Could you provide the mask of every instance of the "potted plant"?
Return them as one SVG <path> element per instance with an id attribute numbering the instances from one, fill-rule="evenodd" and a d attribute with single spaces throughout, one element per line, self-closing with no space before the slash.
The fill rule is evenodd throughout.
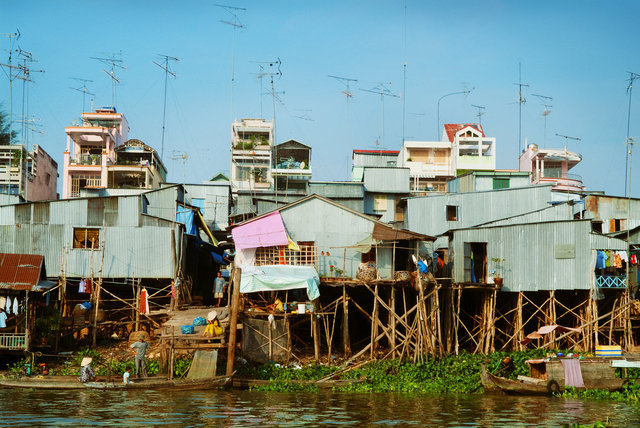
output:
<path id="1" fill-rule="evenodd" d="M 492 258 L 491 260 L 494 262 L 495 266 L 494 270 L 491 271 L 494 276 L 493 280 L 495 285 L 500 286 L 503 284 L 503 277 L 502 279 L 500 272 L 502 268 L 503 270 L 503 263 L 507 260 L 503 258 Z"/>

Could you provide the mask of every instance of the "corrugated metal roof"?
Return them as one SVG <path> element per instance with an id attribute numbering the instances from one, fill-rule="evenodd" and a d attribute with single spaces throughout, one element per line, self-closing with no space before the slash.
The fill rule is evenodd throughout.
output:
<path id="1" fill-rule="evenodd" d="M 450 142 L 453 142 L 455 138 L 455 134 L 461 130 L 467 127 L 471 127 L 480 132 L 483 137 L 485 136 L 482 126 L 480 124 L 470 123 L 465 123 L 461 124 L 444 124 L 445 131 Z"/>
<path id="2" fill-rule="evenodd" d="M 43 266 L 43 256 L 30 254 L 16 254 L 0 253 L 0 288 L 10 289 L 22 291 L 29 290 L 33 290 L 38 284 Z"/>
<path id="3" fill-rule="evenodd" d="M 410 172 L 409 168 L 381 167 L 364 167 L 364 184 L 366 192 L 385 193 L 401 193 L 410 194 Z"/>

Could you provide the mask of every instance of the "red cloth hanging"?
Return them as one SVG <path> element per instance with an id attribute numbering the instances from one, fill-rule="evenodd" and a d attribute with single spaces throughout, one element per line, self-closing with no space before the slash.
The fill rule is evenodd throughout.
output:
<path id="1" fill-rule="evenodd" d="M 149 312 L 148 292 L 144 287 L 140 292 L 140 304 L 139 309 L 141 314 L 148 314 Z"/>

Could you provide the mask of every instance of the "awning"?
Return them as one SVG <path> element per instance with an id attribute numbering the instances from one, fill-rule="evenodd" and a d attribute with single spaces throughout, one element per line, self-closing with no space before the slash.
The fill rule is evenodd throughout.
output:
<path id="1" fill-rule="evenodd" d="M 543 335 L 550 333 L 556 330 L 562 333 L 569 332 L 573 332 L 580 333 L 582 329 L 578 328 L 565 327 L 558 325 L 549 325 L 541 327 L 538 331 L 529 334 L 522 340 L 520 342 L 523 346 L 535 339 L 539 339 L 543 337 Z"/>
<path id="2" fill-rule="evenodd" d="M 232 229 L 232 234 L 236 249 L 278 246 L 283 245 L 289 245 L 289 240 L 282 219 L 279 212 L 273 212 L 273 213 Z"/>
<path id="3" fill-rule="evenodd" d="M 243 271 L 241 276 L 240 293 L 250 293 L 264 291 L 272 291 L 298 289 L 306 289 L 309 300 L 314 300 L 320 296 L 319 289 L 320 280 L 317 272 L 314 267 L 310 266 L 274 265 L 268 265 L 264 266 L 257 266 L 249 271 Z"/>
<path id="4" fill-rule="evenodd" d="M 24 291 L 40 291 L 44 288 L 49 287 L 49 281 L 46 280 L 44 269 L 44 258 L 42 255 L 26 254 L 14 254 L 0 253 L 0 289 L 4 289 Z"/>
<path id="5" fill-rule="evenodd" d="M 392 240 L 412 240 L 435 241 L 435 238 L 430 236 L 414 232 L 409 231 L 404 229 L 398 229 L 379 223 L 375 223 L 373 230 L 372 237 L 379 240 L 391 241 Z"/>

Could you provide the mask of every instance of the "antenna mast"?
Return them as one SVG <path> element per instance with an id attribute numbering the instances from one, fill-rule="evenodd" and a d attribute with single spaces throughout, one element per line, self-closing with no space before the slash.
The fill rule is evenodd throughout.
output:
<path id="1" fill-rule="evenodd" d="M 519 89 L 519 134 L 518 141 L 519 147 L 518 145 L 519 150 L 517 156 L 518 160 L 522 151 L 522 140 L 521 136 L 522 122 L 522 107 L 525 102 L 526 104 L 526 100 L 522 94 L 522 88 L 530 85 L 522 83 L 521 74 L 521 62 L 519 62 L 519 83 L 512 83 L 520 88 Z"/>
<path id="2" fill-rule="evenodd" d="M 385 85 L 391 85 L 391 82 L 380 82 L 377 86 L 370 90 L 364 89 L 359 89 L 362 91 L 368 92 L 380 95 L 381 107 L 381 118 L 380 122 L 381 126 L 381 133 L 380 137 L 381 141 L 381 146 L 384 147 L 384 97 L 387 96 L 391 97 L 400 98 L 401 97 L 391 92 Z"/>
<path id="3" fill-rule="evenodd" d="M 114 108 L 116 105 L 116 84 L 121 83 L 119 78 L 116 76 L 115 71 L 117 67 L 123 70 L 127 69 L 123 64 L 122 66 L 123 61 L 121 58 L 117 58 L 115 53 L 108 57 L 90 57 L 90 59 L 94 59 L 101 62 L 106 65 L 111 66 L 109 71 L 102 69 L 111 78 L 112 88 L 112 104 Z M 122 51 L 120 51 L 119 56 L 122 56 Z"/>
<path id="4" fill-rule="evenodd" d="M 88 87 L 87 89 L 86 84 L 88 82 L 93 82 L 93 80 L 70 77 L 70 79 L 82 82 L 82 86 L 79 88 L 75 88 L 71 87 L 69 88 L 79 92 L 83 93 L 82 112 L 85 112 L 86 110 L 85 104 L 86 94 L 88 94 L 92 96 L 95 96 L 95 94 L 88 91 Z"/>
<path id="5" fill-rule="evenodd" d="M 169 64 L 169 60 L 178 62 L 180 60 L 176 57 L 173 57 L 161 54 L 157 54 L 160 58 L 164 59 L 164 64 L 160 64 L 154 61 L 152 62 L 165 71 L 164 94 L 163 112 L 162 127 L 161 150 L 161 154 L 160 158 L 163 162 L 165 128 L 166 111 L 167 95 L 167 88 L 168 76 L 171 75 L 175 80 L 176 76 L 176 72 L 170 70 Z"/>
<path id="6" fill-rule="evenodd" d="M 485 113 L 486 107 L 472 104 L 472 107 L 476 108 L 477 110 L 476 116 L 481 127 L 482 124 L 481 119 L 481 118 Z"/>
<path id="7" fill-rule="evenodd" d="M 544 121 L 543 145 L 543 147 L 546 147 L 546 136 L 547 122 L 547 118 L 548 116 L 551 112 L 550 108 L 553 107 L 551 104 L 545 104 L 545 102 L 550 102 L 554 99 L 553 98 L 549 96 L 540 95 L 536 94 L 531 94 L 531 95 L 539 98 L 542 100 L 542 104 L 545 108 L 542 114 Z"/>
<path id="8" fill-rule="evenodd" d="M 188 154 L 186 152 L 182 151 L 175 151 L 175 149 L 172 153 L 171 159 L 174 160 L 181 160 L 183 172 L 183 188 L 185 184 L 186 183 L 185 174 L 185 162 L 188 158 Z"/>
<path id="9" fill-rule="evenodd" d="M 627 141 L 631 140 L 630 139 L 630 125 L 631 107 L 632 93 L 633 83 L 635 79 L 640 78 L 640 74 L 628 71 L 629 77 L 628 81 L 627 92 L 629 95 L 628 111 L 627 126 Z M 627 186 L 629 163 L 629 156 L 631 149 L 626 150 L 625 167 L 625 196 L 627 196 Z"/>
<path id="10" fill-rule="evenodd" d="M 351 82 L 357 83 L 359 81 L 356 79 L 349 78 L 331 75 L 328 75 L 328 77 L 335 79 L 340 82 L 345 86 L 345 90 L 341 91 L 346 97 L 347 113 L 347 139 L 351 142 L 350 119 L 350 99 L 354 97 L 353 93 L 351 92 L 350 87 Z"/>
<path id="11" fill-rule="evenodd" d="M 28 87 L 27 82 L 34 82 L 31 78 L 31 73 L 44 73 L 44 70 L 32 70 L 28 64 L 29 63 L 37 62 L 32 53 L 18 48 L 17 50 L 18 54 L 23 58 L 23 64 L 19 66 L 22 72 L 22 76 L 16 76 L 23 81 L 22 102 L 22 127 L 21 131 L 22 139 L 26 146 L 27 150 L 29 150 L 29 137 L 27 132 L 29 120 L 28 119 L 29 106 Z"/>
<path id="12" fill-rule="evenodd" d="M 230 14 L 234 18 L 230 21 L 220 20 L 218 21 L 232 27 L 233 27 L 232 50 L 231 87 L 230 116 L 230 121 L 233 122 L 233 100 L 234 94 L 235 72 L 235 49 L 236 31 L 239 27 L 243 29 L 247 27 L 240 22 L 238 18 L 237 11 L 246 11 L 246 8 L 235 7 L 226 5 L 218 4 L 213 5 L 223 9 Z"/>
<path id="13" fill-rule="evenodd" d="M 20 68 L 12 65 L 13 39 L 18 40 L 21 35 L 18 28 L 15 33 L 3 33 L 1 34 L 9 39 L 9 49 L 8 64 L 0 63 L 0 67 L 4 67 L 8 69 L 8 73 L 7 75 L 9 82 L 10 93 L 10 97 L 9 128 L 9 144 L 12 144 L 13 132 L 12 128 L 13 120 L 13 108 L 12 83 L 14 78 L 18 77 L 19 71 L 14 75 L 12 70 Z"/>

